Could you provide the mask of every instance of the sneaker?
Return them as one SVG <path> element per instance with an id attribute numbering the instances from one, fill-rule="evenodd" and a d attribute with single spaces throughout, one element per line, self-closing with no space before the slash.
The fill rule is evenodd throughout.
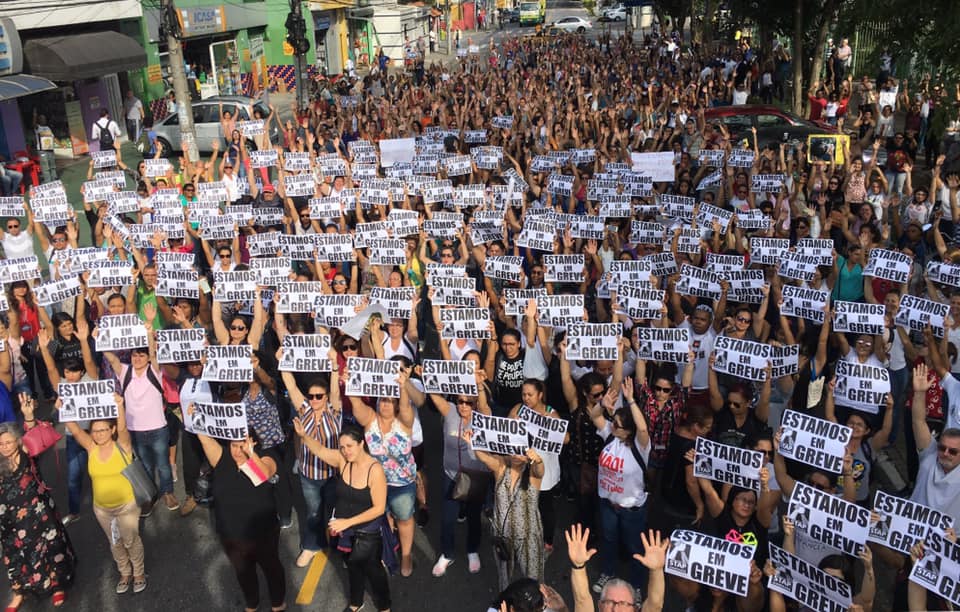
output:
<path id="1" fill-rule="evenodd" d="M 478 574 L 481 568 L 481 564 L 479 556 L 477 553 L 468 553 L 468 569 L 471 574 Z"/>
<path id="2" fill-rule="evenodd" d="M 438 560 L 433 567 L 432 572 L 433 577 L 440 577 L 444 575 L 448 568 L 454 561 L 453 559 L 449 559 L 442 555 L 441 555 Z"/>
<path id="3" fill-rule="evenodd" d="M 142 579 L 138 580 L 139 579 L 134 579 L 133 586 L 133 593 L 139 593 L 143 591 L 147 588 L 147 581 L 145 575 Z"/>
<path id="4" fill-rule="evenodd" d="M 191 495 L 192 496 L 187 496 L 180 508 L 180 516 L 185 517 L 192 513 L 197 507 L 197 502 L 195 498 Z"/>
<path id="5" fill-rule="evenodd" d="M 117 584 L 116 589 L 116 594 L 122 594 L 126 593 L 129 589 L 132 578 L 129 576 L 125 577 L 122 577 Z"/>
<path id="6" fill-rule="evenodd" d="M 168 493 L 163 496 L 166 507 L 171 511 L 177 511 L 181 506 L 179 502 L 175 496 L 171 493 Z"/>
<path id="7" fill-rule="evenodd" d="M 152 500 L 154 501 L 147 502 L 141 505 L 141 518 L 148 518 L 152 513 L 156 500 Z"/>
<path id="8" fill-rule="evenodd" d="M 77 514 L 68 514 L 62 519 L 62 523 L 64 527 L 69 525 L 80 520 L 80 516 Z"/>
<path id="9" fill-rule="evenodd" d="M 302 568 L 306 567 L 311 564 L 313 559 L 317 553 L 317 551 L 303 550 L 300 554 L 296 560 L 296 566 Z"/>
<path id="10" fill-rule="evenodd" d="M 592 590 L 599 595 L 602 591 L 606 583 L 610 581 L 613 577 L 602 573 L 592 586 Z"/>
<path id="11" fill-rule="evenodd" d="M 280 517 L 280 525 L 281 529 L 288 529 L 292 527 L 293 523 L 293 517 L 291 516 L 284 519 Z"/>

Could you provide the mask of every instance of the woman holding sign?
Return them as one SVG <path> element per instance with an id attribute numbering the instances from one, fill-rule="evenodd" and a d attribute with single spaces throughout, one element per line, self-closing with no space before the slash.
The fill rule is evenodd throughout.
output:
<path id="1" fill-rule="evenodd" d="M 232 314 L 229 318 L 229 324 L 224 324 L 223 307 L 220 301 L 214 299 L 212 304 L 213 316 L 213 326 L 217 343 L 224 346 L 250 344 L 255 350 L 259 347 L 266 320 L 266 315 L 261 297 L 261 287 L 257 286 L 253 307 L 254 315 L 251 323 L 245 316 L 238 314 Z"/>
<path id="2" fill-rule="evenodd" d="M 116 393 L 117 419 L 91 421 L 89 432 L 84 430 L 75 422 L 67 422 L 66 426 L 78 444 L 88 452 L 88 470 L 92 484 L 94 513 L 111 546 L 111 552 L 121 576 L 116 588 L 118 594 L 126 593 L 130 588 L 132 580 L 134 593 L 142 592 L 147 586 L 144 564 L 144 548 L 139 532 L 140 508 L 137 503 L 133 487 L 123 472 L 134 456 L 132 437 L 127 427 L 124 399 Z M 57 400 L 58 409 L 62 400 Z"/>

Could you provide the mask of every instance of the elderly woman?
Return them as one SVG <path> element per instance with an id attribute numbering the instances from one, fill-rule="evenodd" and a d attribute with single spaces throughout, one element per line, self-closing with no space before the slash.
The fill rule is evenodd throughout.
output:
<path id="1" fill-rule="evenodd" d="M 12 596 L 6 612 L 15 612 L 28 594 L 43 597 L 52 594 L 52 604 L 59 608 L 65 601 L 65 587 L 70 585 L 74 577 L 75 555 L 45 483 L 41 479 L 33 460 L 22 448 L 20 429 L 16 423 L 1 423 L 0 428 L 0 541 Z M 23 394 L 21 398 L 21 408 L 24 418 L 24 428 L 28 431 L 36 425 L 34 414 L 34 401 Z"/>

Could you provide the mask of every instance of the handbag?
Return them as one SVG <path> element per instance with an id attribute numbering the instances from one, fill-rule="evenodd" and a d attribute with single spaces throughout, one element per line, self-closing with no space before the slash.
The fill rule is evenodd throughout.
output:
<path id="1" fill-rule="evenodd" d="M 349 558 L 351 562 L 365 562 L 372 559 L 380 559 L 382 555 L 382 538 L 379 530 L 373 532 L 361 531 L 355 531 L 353 535 L 351 549 Z"/>
<path id="2" fill-rule="evenodd" d="M 450 496 L 453 501 L 472 503 L 481 503 L 485 501 L 490 480 L 490 473 L 484 470 L 464 469 L 462 465 L 462 448 L 460 444 L 462 433 L 462 420 L 458 428 L 458 470 L 454 478 L 453 485 Z"/>
<path id="3" fill-rule="evenodd" d="M 63 436 L 48 422 L 44 421 L 37 421 L 36 425 L 24 433 L 22 437 L 22 443 L 30 457 L 36 457 L 57 444 L 57 443 Z"/>
<path id="4" fill-rule="evenodd" d="M 150 503 L 157 497 L 158 491 L 157 485 L 147 472 L 141 460 L 134 456 L 129 460 L 118 443 L 116 446 L 126 466 L 121 473 L 130 483 L 133 489 L 136 501 L 138 505 Z"/>

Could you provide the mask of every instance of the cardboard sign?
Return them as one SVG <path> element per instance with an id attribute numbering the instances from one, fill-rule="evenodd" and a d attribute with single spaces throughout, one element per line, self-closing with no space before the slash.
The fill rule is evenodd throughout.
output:
<path id="1" fill-rule="evenodd" d="M 503 455 L 524 455 L 528 447 L 528 439 L 527 424 L 522 420 L 485 415 L 474 409 L 472 416 L 472 430 L 471 445 L 474 450 Z"/>
<path id="2" fill-rule="evenodd" d="M 724 336 L 718 336 L 715 341 L 714 348 L 716 355 L 714 366 L 715 371 L 737 377 L 759 382 L 766 381 L 766 368 L 771 355 L 771 346 L 766 344 Z"/>
<path id="3" fill-rule="evenodd" d="M 788 507 L 788 515 L 793 522 L 796 530 L 805 533 L 814 540 L 835 548 L 849 555 L 857 556 L 865 544 L 871 520 L 871 511 L 854 503 L 798 481 L 795 485 Z"/>
<path id="4" fill-rule="evenodd" d="M 518 410 L 517 419 L 525 423 L 528 435 L 528 441 L 529 447 L 534 449 L 540 453 L 559 456 L 562 450 L 569 423 L 566 419 L 545 416 L 534 411 L 523 404 Z"/>
<path id="5" fill-rule="evenodd" d="M 314 334 L 287 334 L 282 341 L 283 354 L 278 366 L 279 371 L 302 372 L 329 372 L 333 367 L 327 355 L 331 347 L 330 334 L 316 333 Z"/>
<path id="6" fill-rule="evenodd" d="M 833 304 L 834 316 L 832 329 L 836 332 L 873 335 L 878 335 L 884 333 L 885 323 L 885 315 L 886 309 L 884 304 L 874 304 L 854 302 L 838 301 Z"/>
<path id="7" fill-rule="evenodd" d="M 637 327 L 635 333 L 637 343 L 637 359 L 659 362 L 680 363 L 687 363 L 689 359 L 690 345 L 690 329 L 684 328 Z"/>
<path id="8" fill-rule="evenodd" d="M 450 396 L 461 395 L 473 397 L 478 396 L 478 388 L 476 383 L 475 370 L 476 363 L 472 360 L 456 361 L 424 359 L 422 363 L 422 379 L 425 392 Z"/>
<path id="9" fill-rule="evenodd" d="M 670 537 L 670 544 L 664 569 L 666 573 L 690 580 L 743 597 L 748 593 L 751 562 L 755 553 L 755 546 L 725 540 L 694 531 L 684 530 L 674 530 Z"/>
<path id="10" fill-rule="evenodd" d="M 349 357 L 347 366 L 350 374 L 346 387 L 346 396 L 377 397 L 400 398 L 400 386 L 397 380 L 400 370 L 401 364 L 397 361 L 353 357 Z"/>
<path id="11" fill-rule="evenodd" d="M 191 362 L 200 362 L 207 339 L 206 329 L 200 328 L 193 328 L 189 329 L 175 328 L 174 329 L 156 330 L 157 350 L 157 359 L 160 364 L 183 364 Z"/>
<path id="12" fill-rule="evenodd" d="M 571 323 L 567 327 L 566 359 L 571 360 L 616 360 L 619 353 L 618 341 L 622 335 L 622 323 Z"/>
<path id="13" fill-rule="evenodd" d="M 786 458 L 798 461 L 835 474 L 841 474 L 846 447 L 852 437 L 852 430 L 847 426 L 787 409 L 780 420 L 782 429 L 779 452 Z"/>
<path id="14" fill-rule="evenodd" d="M 148 343 L 147 332 L 143 323 L 136 314 L 121 314 L 119 315 L 105 315 L 100 318 L 97 324 L 96 348 L 97 352 L 116 351 L 147 347 Z"/>
<path id="15" fill-rule="evenodd" d="M 771 543 L 769 547 L 769 557 L 774 566 L 776 573 L 768 579 L 768 589 L 782 594 L 801 603 L 806 609 L 817 610 L 824 612 L 847 612 L 852 604 L 852 588 L 845 581 L 819 569 L 815 566 Z"/>
<path id="16" fill-rule="evenodd" d="M 872 510 L 880 515 L 880 520 L 872 524 L 867 539 L 871 541 L 908 555 L 915 544 L 920 541 L 924 541 L 930 532 L 943 537 L 946 529 L 953 527 L 954 523 L 952 517 L 944 512 L 904 498 L 894 496 L 877 489 Z"/>
<path id="17" fill-rule="evenodd" d="M 703 478 L 753 490 L 759 493 L 761 489 L 759 471 L 765 465 L 764 452 L 751 450 L 724 444 L 701 437 L 696 438 L 696 453 L 694 463 L 694 477 Z"/>
<path id="18" fill-rule="evenodd" d="M 886 368 L 850 362 L 842 359 L 837 362 L 836 369 L 836 383 L 834 394 L 836 404 L 875 414 L 879 413 L 879 407 L 886 403 L 886 395 L 891 391 L 891 384 L 889 372 Z"/>
<path id="19" fill-rule="evenodd" d="M 206 361 L 202 375 L 202 380 L 210 382 L 248 382 L 253 381 L 252 346 L 246 345 L 212 345 L 205 347 Z"/>
<path id="20" fill-rule="evenodd" d="M 58 396 L 62 403 L 57 413 L 58 420 L 62 422 L 75 422 L 97 420 L 114 419 L 118 417 L 118 407 L 115 400 L 116 385 L 114 379 L 104 380 L 81 381 L 76 383 L 60 382 L 58 388 Z"/>
<path id="21" fill-rule="evenodd" d="M 222 440 L 237 441 L 245 440 L 248 434 L 248 423 L 244 403 L 195 403 L 193 414 L 185 415 L 184 427 L 188 432 Z"/>

